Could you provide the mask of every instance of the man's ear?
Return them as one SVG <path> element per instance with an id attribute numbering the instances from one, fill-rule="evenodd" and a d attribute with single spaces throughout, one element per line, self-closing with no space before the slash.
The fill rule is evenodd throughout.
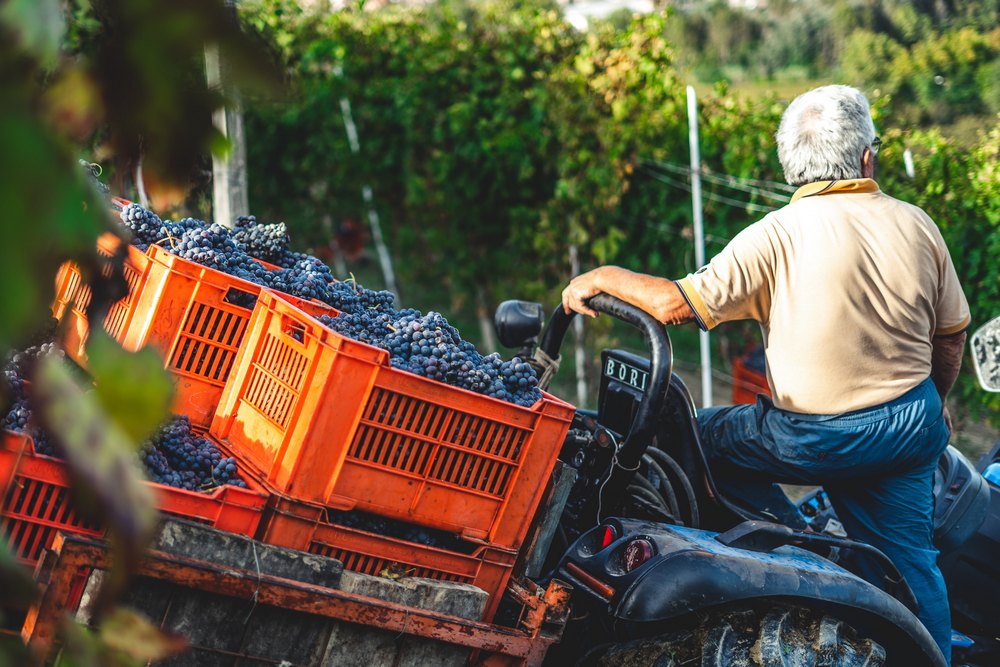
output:
<path id="1" fill-rule="evenodd" d="M 862 178 L 874 178 L 875 172 L 875 160 L 870 148 L 866 147 L 863 151 L 861 158 L 861 174 Z"/>

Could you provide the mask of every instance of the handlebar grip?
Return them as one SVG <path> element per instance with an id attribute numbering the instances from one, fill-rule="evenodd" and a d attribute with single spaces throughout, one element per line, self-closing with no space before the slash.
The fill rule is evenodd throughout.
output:
<path id="1" fill-rule="evenodd" d="M 672 373 L 672 351 L 670 341 L 663 324 L 642 309 L 605 293 L 601 293 L 590 298 L 586 303 L 593 309 L 610 315 L 631 324 L 642 331 L 650 348 L 650 379 L 642 401 L 639 406 L 626 439 L 618 455 L 619 464 L 625 468 L 635 468 L 654 434 L 657 418 L 662 408 Z M 560 304 L 553 312 L 540 344 L 540 348 L 553 358 L 557 357 L 569 325 L 576 313 L 566 314 Z"/>

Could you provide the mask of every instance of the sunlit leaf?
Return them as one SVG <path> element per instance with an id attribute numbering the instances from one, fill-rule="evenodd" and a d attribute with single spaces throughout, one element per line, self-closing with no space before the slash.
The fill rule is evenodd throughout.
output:
<path id="1" fill-rule="evenodd" d="M 0 20 L 12 26 L 22 46 L 31 51 L 46 65 L 51 65 L 57 58 L 62 37 L 65 31 L 65 21 L 60 0 L 9 0 L 0 9 Z"/>
<path id="2" fill-rule="evenodd" d="M 163 359 L 155 350 L 148 348 L 135 352 L 128 352 L 102 331 L 95 331 L 88 337 L 87 348 L 89 370 L 94 379 L 96 395 L 108 417 L 124 430 L 134 448 L 150 436 L 168 414 L 174 390 L 169 374 L 163 368 Z"/>
<path id="3" fill-rule="evenodd" d="M 144 663 L 151 660 L 159 660 L 175 654 L 185 649 L 189 643 L 182 636 L 164 631 L 154 625 L 150 621 L 137 611 L 119 606 L 103 620 L 100 630 L 100 636 L 106 646 L 121 652 L 136 660 Z"/>
<path id="4" fill-rule="evenodd" d="M 44 97 L 45 117 L 52 126 L 77 141 L 83 141 L 87 139 L 102 116 L 102 108 L 98 89 L 91 75 L 79 67 L 67 67 L 46 91 Z"/>

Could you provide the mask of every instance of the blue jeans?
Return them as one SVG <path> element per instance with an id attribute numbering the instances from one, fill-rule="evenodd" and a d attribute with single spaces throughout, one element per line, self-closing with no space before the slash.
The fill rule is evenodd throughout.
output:
<path id="1" fill-rule="evenodd" d="M 936 562 L 938 552 L 933 543 L 933 476 L 938 459 L 948 444 L 949 435 L 942 416 L 942 404 L 930 378 L 902 396 L 883 405 L 837 415 L 801 414 L 777 409 L 766 396 L 759 396 L 756 404 L 704 409 L 697 415 L 705 452 L 721 490 L 737 501 L 791 526 L 804 525 L 801 515 L 775 483 L 823 485 L 849 536 L 877 547 L 891 559 L 911 587 L 920 607 L 918 615 L 950 663 L 950 614 L 945 583 Z"/>

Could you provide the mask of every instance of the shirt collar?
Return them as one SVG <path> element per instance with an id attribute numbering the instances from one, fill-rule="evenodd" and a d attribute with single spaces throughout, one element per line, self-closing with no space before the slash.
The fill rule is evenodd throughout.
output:
<path id="1" fill-rule="evenodd" d="M 790 201 L 793 203 L 805 197 L 841 192 L 870 193 L 879 192 L 879 187 L 873 179 L 865 178 L 858 179 L 844 179 L 828 181 L 819 181 L 801 186 L 793 195 Z"/>

